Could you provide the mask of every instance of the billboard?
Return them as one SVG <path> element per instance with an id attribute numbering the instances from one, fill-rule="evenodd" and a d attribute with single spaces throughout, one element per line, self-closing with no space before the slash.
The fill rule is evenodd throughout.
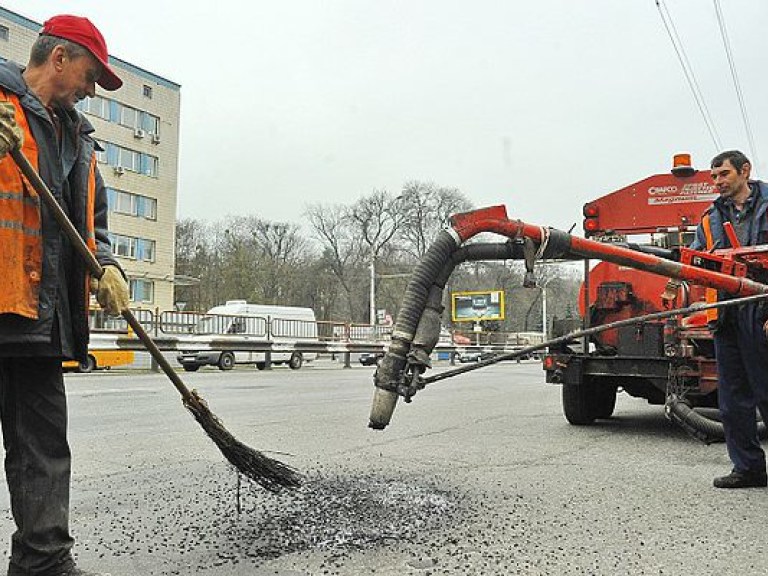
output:
<path id="1" fill-rule="evenodd" d="M 494 320 L 503 320 L 505 311 L 503 290 L 489 290 L 485 291 L 451 292 L 451 298 L 452 319 L 454 322 L 469 321 Z"/>

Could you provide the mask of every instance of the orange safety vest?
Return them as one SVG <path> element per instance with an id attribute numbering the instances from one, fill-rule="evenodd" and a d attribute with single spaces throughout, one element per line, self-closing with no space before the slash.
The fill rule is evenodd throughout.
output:
<path id="1" fill-rule="evenodd" d="M 0 292 L 0 313 L 11 313 L 32 319 L 38 319 L 39 292 L 41 287 L 43 246 L 40 199 L 32 186 L 22 174 L 19 168 L 10 156 L 6 155 L 0 162 L 0 244 L 2 257 L 0 257 L 0 275 L 3 279 L 3 288 Z M 15 94 L 0 90 L 0 99 L 12 103 L 15 109 L 15 121 L 25 135 L 21 150 L 33 168 L 38 171 L 38 148 L 18 98 Z M 86 242 L 93 253 L 96 249 L 94 223 L 96 154 L 93 154 L 89 170 L 86 209 Z M 89 278 L 85 277 L 86 307 L 88 302 Z"/>
<path id="2" fill-rule="evenodd" d="M 39 292 L 42 274 L 42 239 L 40 199 L 11 157 L 8 155 L 0 161 L 0 244 L 2 251 L 0 262 L 0 275 L 3 279 L 4 287 L 0 292 L 0 313 L 13 313 L 33 319 L 38 318 Z M 14 105 L 16 122 L 25 136 L 21 150 L 33 167 L 38 170 L 38 150 L 17 95 L 0 93 L 0 97 Z"/>
<path id="3" fill-rule="evenodd" d="M 707 251 L 711 250 L 714 246 L 714 240 L 711 225 L 710 216 L 708 213 L 703 216 L 701 223 L 706 242 L 706 247 Z M 715 303 L 718 299 L 718 289 L 710 288 L 705 289 L 705 301 L 708 303 Z M 706 317 L 708 322 L 713 322 L 717 320 L 718 316 L 718 309 L 716 308 L 706 309 Z"/>

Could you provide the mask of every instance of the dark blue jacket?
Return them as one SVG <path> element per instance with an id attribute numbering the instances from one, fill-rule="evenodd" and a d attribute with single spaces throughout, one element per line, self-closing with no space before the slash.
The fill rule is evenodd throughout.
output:
<path id="1" fill-rule="evenodd" d="M 768 244 L 768 217 L 766 213 L 768 209 L 768 184 L 761 181 L 750 181 L 750 184 L 758 186 L 758 194 L 755 199 L 754 218 L 748 245 Z M 714 248 L 727 248 L 731 247 L 723 228 L 723 223 L 728 220 L 728 209 L 725 205 L 725 201 L 721 198 L 717 198 L 705 212 L 701 220 L 709 216 Z M 712 247 L 707 246 L 703 223 L 698 226 L 695 240 L 691 245 L 691 249 L 702 250 L 707 250 Z"/>

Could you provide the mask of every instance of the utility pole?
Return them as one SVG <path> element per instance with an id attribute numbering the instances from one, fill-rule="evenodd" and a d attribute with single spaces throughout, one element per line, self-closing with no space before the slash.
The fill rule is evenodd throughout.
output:
<path id="1" fill-rule="evenodd" d="M 370 324 L 375 327 L 376 321 L 376 315 L 375 292 L 375 259 L 373 256 L 370 263 L 370 287 L 369 302 L 370 306 L 369 313 Z"/>
<path id="2" fill-rule="evenodd" d="M 546 289 L 548 282 L 542 285 L 542 318 L 543 326 L 542 324 L 543 340 L 546 341 L 548 340 L 547 310 Z"/>

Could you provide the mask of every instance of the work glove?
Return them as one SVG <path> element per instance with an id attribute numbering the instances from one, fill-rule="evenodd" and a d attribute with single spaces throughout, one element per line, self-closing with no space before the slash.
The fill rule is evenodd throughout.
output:
<path id="1" fill-rule="evenodd" d="M 21 129 L 16 122 L 15 117 L 15 109 L 14 105 L 7 101 L 5 102 L 0 102 L 0 159 L 2 158 L 12 150 L 20 147 L 23 142 L 24 137 Z"/>
<path id="2" fill-rule="evenodd" d="M 103 274 L 101 279 L 91 279 L 91 291 L 96 293 L 97 301 L 107 314 L 115 316 L 120 315 L 122 311 L 129 308 L 129 292 L 128 285 L 118 267 L 111 265 L 106 265 L 103 269 Z"/>

